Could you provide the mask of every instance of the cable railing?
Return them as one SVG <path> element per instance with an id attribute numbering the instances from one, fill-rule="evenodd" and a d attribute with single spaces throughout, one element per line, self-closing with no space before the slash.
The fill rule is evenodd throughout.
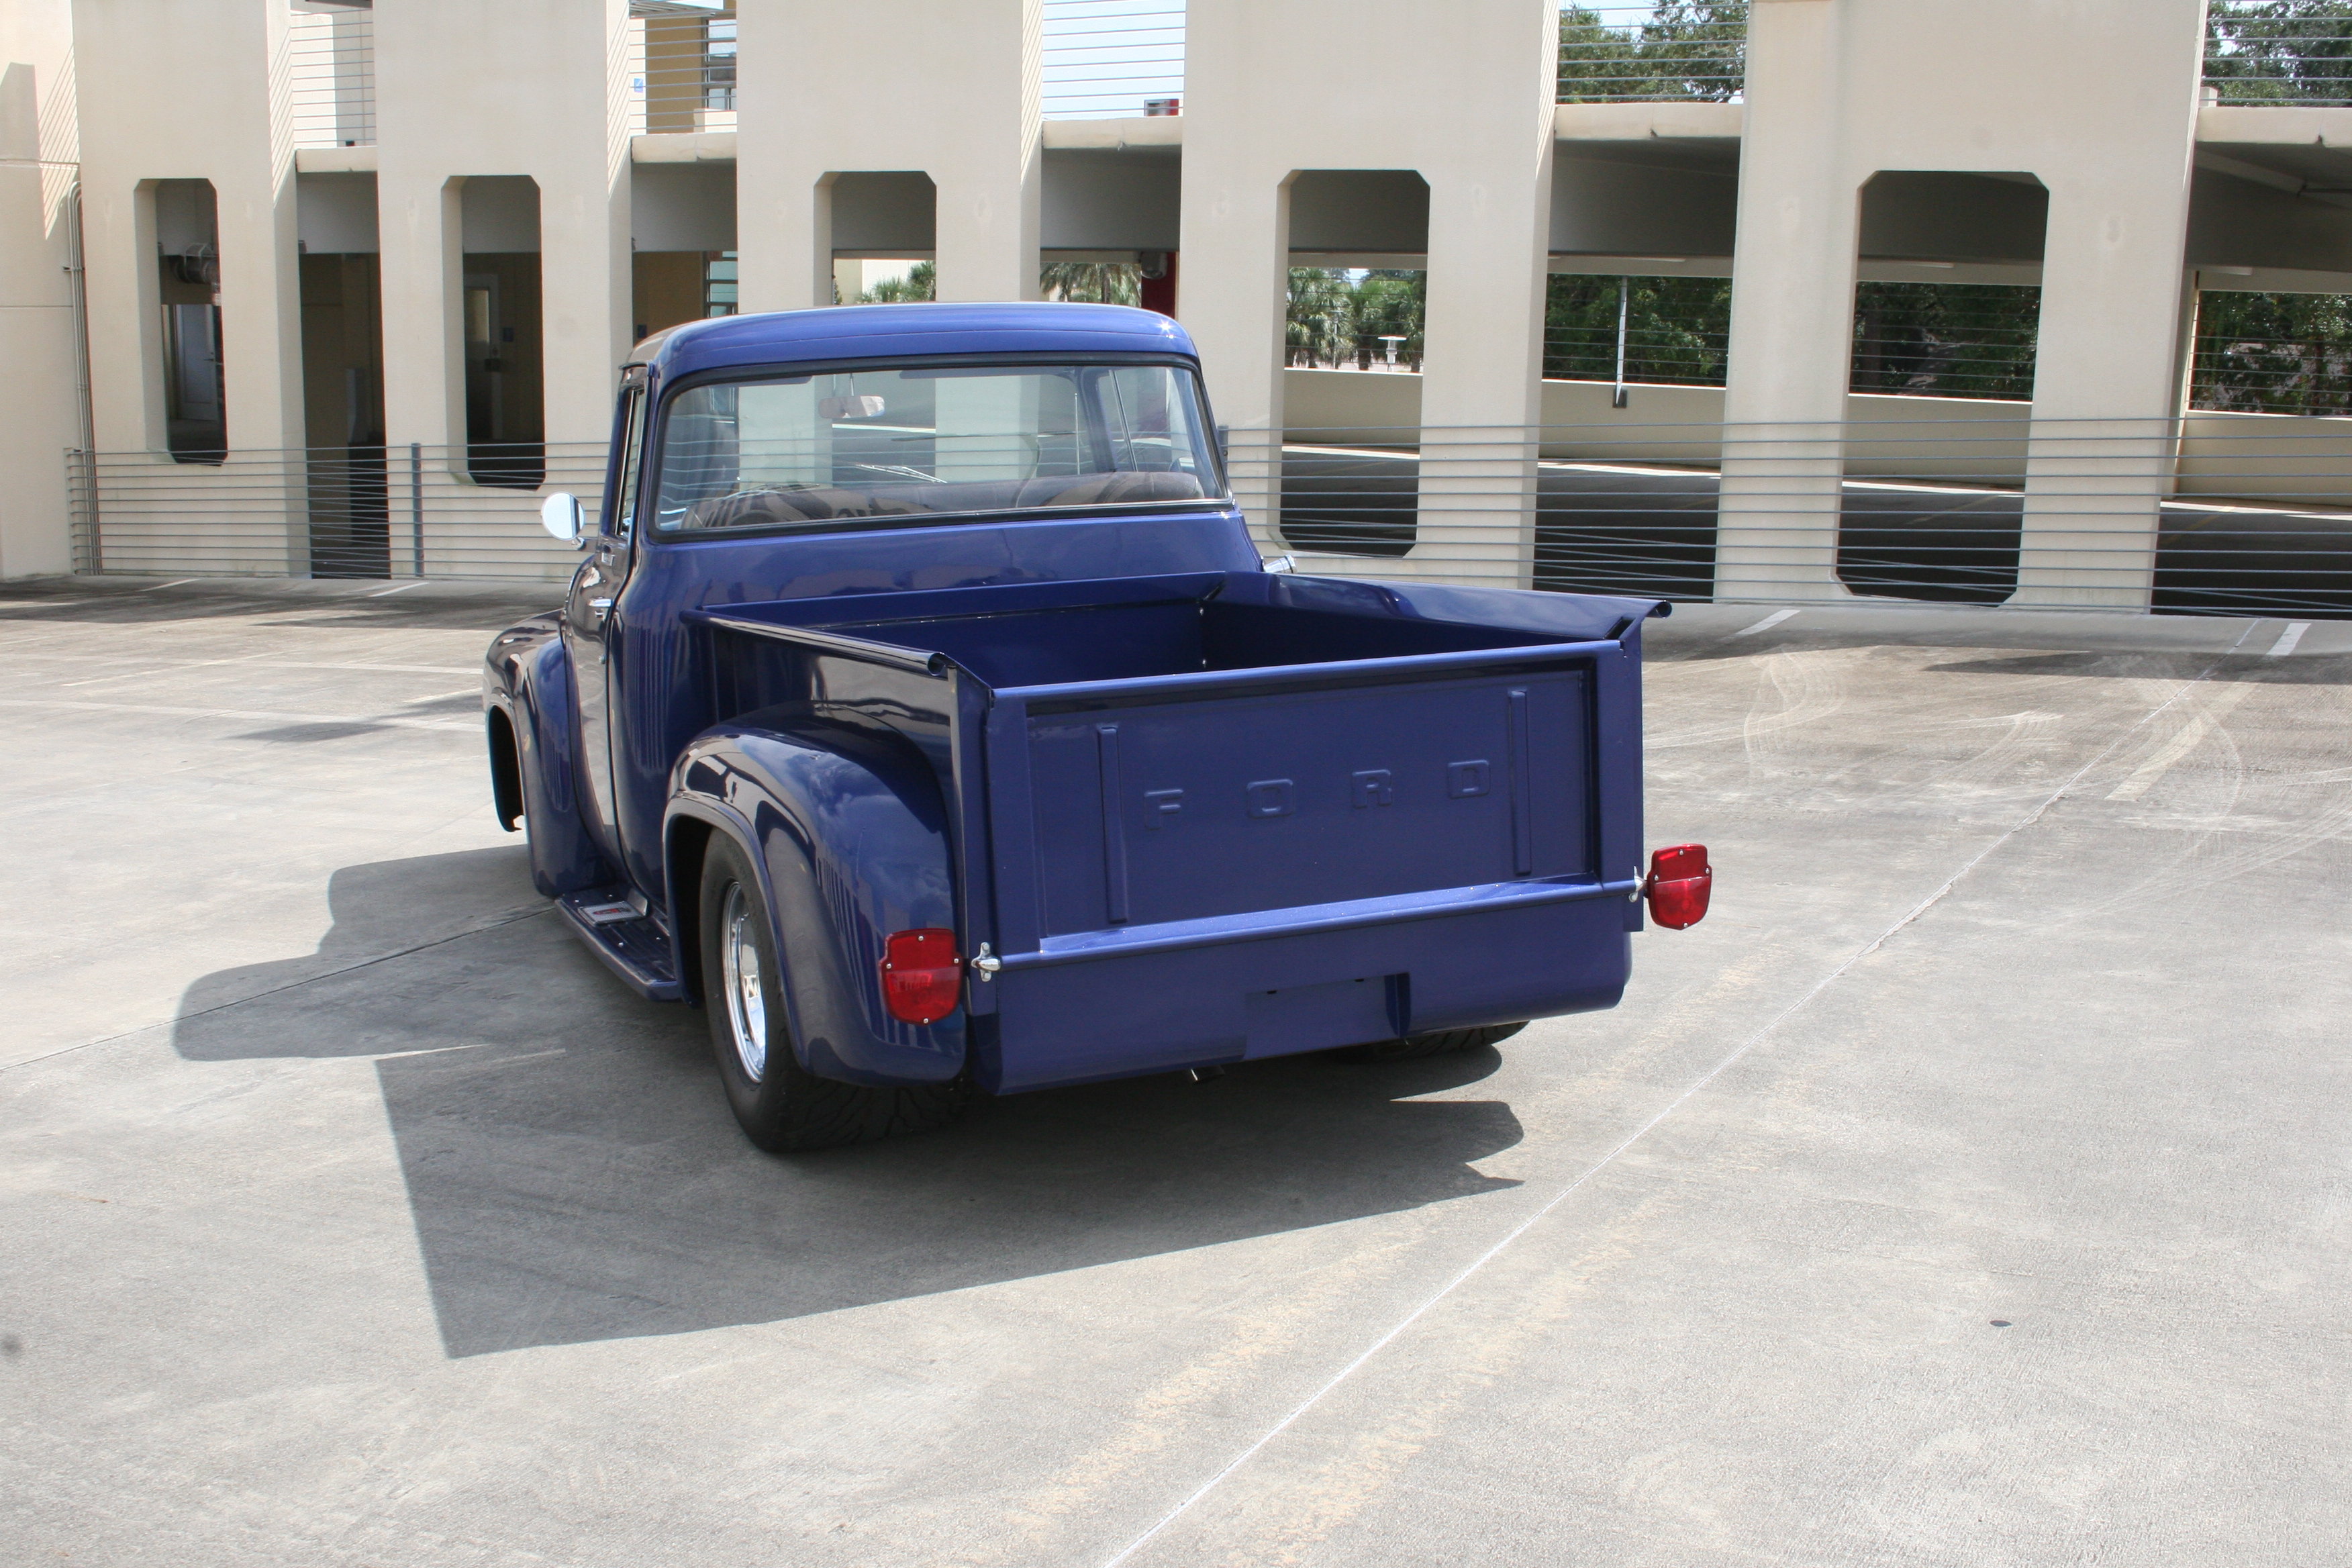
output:
<path id="1" fill-rule="evenodd" d="M 68 453 L 66 462 L 72 505 L 75 571 L 89 574 L 352 578 L 485 578 L 560 583 L 571 574 L 576 558 L 538 526 L 542 496 L 567 489 L 593 509 L 603 489 L 606 451 L 601 442 L 499 447 L 405 446 L 227 451 L 217 463 L 179 463 L 164 453 Z"/>
<path id="2" fill-rule="evenodd" d="M 1265 553 L 1290 553 L 1301 573 L 1706 599 L 1832 600 L 1853 595 L 1962 604 L 2352 618 L 2352 425 L 2284 431 L 2220 415 L 2157 421 L 2032 421 L 2024 410 L 2005 416 L 1856 420 L 1830 425 L 1613 424 L 1486 428 L 1347 427 L 1227 433 L 1232 480 Z"/>
<path id="3" fill-rule="evenodd" d="M 1654 5 L 1563 5 L 1560 14 L 1556 98 L 1560 102 L 1740 101 L 1745 92 L 1748 0 L 1659 0 Z"/>
<path id="4" fill-rule="evenodd" d="M 2200 334 L 2196 340 L 2190 387 L 2190 407 L 2200 410 L 2334 416 L 2352 416 L 2352 343 L 2325 339 L 2259 339 Z"/>
<path id="5" fill-rule="evenodd" d="M 1042 75 L 1043 114 L 1046 119 L 1102 119 L 1179 113 L 1184 86 L 1186 16 L 1180 0 L 1044 0 Z"/>
<path id="6" fill-rule="evenodd" d="M 1855 594 L 1926 601 L 2352 618 L 2352 421 L 2284 421 L 2195 413 L 2172 421 L 2033 421 L 2023 406 L 1995 416 L 1860 418 L 1830 425 L 1626 422 L 1485 427 L 1353 425 L 1224 433 L 1231 484 L 1265 554 L 1292 554 L 1304 573 L 1664 596 L 1804 600 Z M 562 582 L 577 559 L 538 527 L 540 497 L 563 489 L 595 508 L 605 468 L 602 446 L 582 443 L 500 451 L 422 446 L 227 453 L 218 465 L 178 464 L 157 453 L 68 453 L 77 572 L 97 574 Z"/>
<path id="7" fill-rule="evenodd" d="M 657 3 L 633 7 L 626 62 L 629 127 L 632 135 L 735 131 L 739 83 L 737 16 L 732 9 Z"/>
<path id="8" fill-rule="evenodd" d="M 2208 16 L 2203 77 L 2213 100 L 2225 105 L 2352 106 L 2352 5 L 2343 0 L 2213 0 Z"/>
<path id="9" fill-rule="evenodd" d="M 296 148 L 373 146 L 376 140 L 373 14 L 364 8 L 329 13 L 296 11 L 289 17 L 289 47 L 291 117 Z"/>

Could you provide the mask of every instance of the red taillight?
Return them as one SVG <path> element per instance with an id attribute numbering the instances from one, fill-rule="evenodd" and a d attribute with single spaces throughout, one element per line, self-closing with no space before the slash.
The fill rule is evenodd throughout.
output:
<path id="1" fill-rule="evenodd" d="M 1680 930 L 1697 923 L 1707 912 L 1713 874 L 1705 845 L 1687 844 L 1654 851 L 1643 889 L 1652 919 L 1663 928 Z"/>
<path id="2" fill-rule="evenodd" d="M 955 932 L 941 929 L 923 929 L 896 932 L 887 938 L 885 957 L 880 965 L 886 1005 L 893 1018 L 914 1024 L 931 1024 L 955 1011 L 960 996 L 961 963 L 956 951 Z"/>

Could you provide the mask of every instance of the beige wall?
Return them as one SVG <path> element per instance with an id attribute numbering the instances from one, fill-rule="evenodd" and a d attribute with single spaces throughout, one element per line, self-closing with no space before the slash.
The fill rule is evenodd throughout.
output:
<path id="1" fill-rule="evenodd" d="M 206 180 L 215 195 L 226 437 L 229 447 L 274 452 L 303 444 L 296 193 L 288 100 L 273 86 L 283 79 L 289 13 L 282 0 L 215 0 L 202 8 L 153 6 L 136 0 L 76 0 L 73 9 L 87 263 L 89 337 L 98 448 L 113 453 L 150 452 L 167 463 L 154 204 L 157 181 Z M 183 464 L 176 478 L 192 486 L 215 485 L 226 509 L 283 524 L 218 553 L 217 567 L 257 571 L 307 571 L 305 506 L 299 469 L 274 464 L 268 477 Z"/>
<path id="2" fill-rule="evenodd" d="M 465 442 L 460 308 L 464 181 L 472 176 L 528 176 L 538 184 L 540 253 L 562 259 L 541 271 L 545 438 L 551 444 L 604 439 L 620 363 L 631 341 L 630 188 L 624 68 L 628 25 L 625 0 L 502 0 L 491 6 L 461 0 L 403 0 L 375 9 L 378 169 L 386 344 L 385 397 L 389 439 L 441 447 Z"/>
<path id="3" fill-rule="evenodd" d="M 2179 410 L 2186 226 L 2200 67 L 2202 0 L 1757 0 L 1752 14 L 1727 416 L 1755 434 L 1783 438 L 1771 458 L 1727 459 L 1717 593 L 1727 598 L 1835 593 L 1836 492 L 1862 186 L 1881 169 L 2032 174 L 2050 191 L 2035 411 L 2051 433 L 2034 455 L 2020 602 L 2145 606 L 2150 581 L 2168 418 Z"/>
<path id="4" fill-rule="evenodd" d="M 1273 549 L 1270 462 L 1262 433 L 1284 426 L 1281 361 L 1293 180 L 1303 170 L 1412 170 L 1428 184 L 1424 420 L 1449 428 L 1448 458 L 1424 465 L 1424 533 L 1445 535 L 1397 563 L 1397 571 L 1524 584 L 1532 573 L 1533 452 L 1524 429 L 1535 422 L 1551 187 L 1556 10 L 1547 0 L 1461 0 L 1437 7 L 1409 0 L 1193 0 L 1187 9 L 1188 51 L 1221 66 L 1188 78 L 1182 185 L 1181 318 L 1198 342 L 1222 417 L 1235 428 L 1235 485 L 1264 546 Z M 1443 112 L 1406 111 L 1382 85 L 1409 75 L 1414 105 L 1444 105 Z"/>
<path id="5" fill-rule="evenodd" d="M 13 0 L 0 10 L 0 362 L 8 367 L 0 407 L 0 578 L 65 572 L 71 563 L 64 452 L 82 444 L 72 282 L 71 195 L 77 149 L 69 0 Z"/>
<path id="6" fill-rule="evenodd" d="M 539 190 L 537 237 L 472 247 L 539 258 L 546 438 L 587 451 L 605 439 L 615 368 L 637 325 L 699 312 L 698 249 L 740 248 L 745 310 L 826 303 L 835 256 L 935 256 L 945 300 L 1034 296 L 1050 144 L 1061 161 L 1049 216 L 1063 248 L 1179 248 L 1181 316 L 1201 344 L 1253 523 L 1271 543 L 1265 432 L 1426 422 L 1425 540 L 1394 572 L 1524 583 L 1531 547 L 1532 425 L 1578 426 L 1543 453 L 1688 461 L 1726 416 L 1746 436 L 1790 437 L 1768 460 L 1736 446 L 1725 479 L 1724 595 L 1833 595 L 1838 477 L 1915 468 L 1929 456 L 1908 427 L 1948 416 L 1937 401 L 1847 396 L 1853 282 L 1955 245 L 1977 258 L 1943 280 L 2041 281 L 2044 326 L 2031 435 L 2013 405 L 1945 458 L 1951 478 L 2029 478 L 2024 603 L 2145 604 L 2157 500 L 2174 483 L 2188 266 L 2228 267 L 2244 288 L 2352 288 L 2352 216 L 2290 174 L 2244 168 L 2249 150 L 2352 144 L 2352 110 L 2197 109 L 2200 0 L 1756 0 L 1746 104 L 1553 105 L 1553 0 L 1191 0 L 1183 117 L 1040 125 L 1040 0 L 761 0 L 742 17 L 740 131 L 630 136 L 626 0 L 380 0 L 373 14 L 374 142 L 304 153 L 311 205 L 296 202 L 286 0 L 15 0 L 0 16 L 0 343 L 14 367 L 0 429 L 0 575 L 60 569 L 68 559 L 60 449 L 78 440 L 64 205 L 74 157 L 82 159 L 98 447 L 152 456 L 164 480 L 244 495 L 252 477 L 167 463 L 163 419 L 152 183 L 204 179 L 218 195 L 229 445 L 254 453 L 346 438 L 341 389 L 306 384 L 298 240 L 341 255 L 381 247 L 380 266 L 310 271 L 312 310 L 380 321 L 388 440 L 454 447 L 465 440 L 459 312 L 467 183 L 524 176 Z M 1624 411 L 1590 384 L 1538 383 L 1545 269 L 1721 275 L 1737 251 L 1729 388 L 1637 388 Z M 1284 275 L 1297 259 L 1428 265 L 1425 375 L 1280 373 Z M 2195 416 L 2178 458 L 2182 493 L 2329 498 L 2339 484 L 2340 422 Z M 1879 172 L 2032 175 L 2048 191 L 2047 233 L 2037 245 L 1990 183 L 1965 212 L 1917 180 L 1862 213 L 1861 190 Z M 424 510 L 530 513 L 529 494 L 471 488 L 459 464 L 436 466 Z M 646 24 L 656 59 L 691 72 L 697 24 Z M 304 570 L 299 525 L 271 548 L 222 555 L 256 570 Z M 253 524 L 301 514 L 299 472 L 286 496 L 250 491 Z M 1403 172 L 1374 200 L 1322 172 Z M 352 344 L 313 356 L 318 374 L 344 374 L 361 351 Z M 649 103 L 656 130 L 689 123 Z"/>
<path id="7" fill-rule="evenodd" d="M 922 172 L 935 185 L 938 297 L 948 301 L 1036 299 L 1040 216 L 1040 0 L 862 0 L 858 5 L 753 5 L 740 17 L 738 205 L 743 309 L 748 311 L 830 305 L 835 247 L 831 176 L 852 172 Z"/>

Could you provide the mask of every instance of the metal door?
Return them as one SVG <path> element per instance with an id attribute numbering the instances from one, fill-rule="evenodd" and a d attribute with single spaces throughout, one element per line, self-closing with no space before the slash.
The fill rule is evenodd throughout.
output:
<path id="1" fill-rule="evenodd" d="M 579 722 L 579 751 L 585 797 L 583 814 L 599 846 L 616 867 L 624 864 L 614 780 L 613 723 L 617 670 L 614 656 L 620 626 L 614 610 L 629 569 L 634 504 L 645 426 L 643 386 L 628 386 L 615 427 L 622 443 L 621 455 L 584 561 L 573 575 L 563 611 L 564 640 L 571 662 Z"/>

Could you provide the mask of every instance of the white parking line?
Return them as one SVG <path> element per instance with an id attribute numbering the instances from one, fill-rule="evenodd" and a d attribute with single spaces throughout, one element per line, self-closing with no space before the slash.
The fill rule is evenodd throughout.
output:
<path id="1" fill-rule="evenodd" d="M 154 584 L 143 589 L 135 590 L 139 593 L 152 592 L 197 581 L 192 578 L 175 580 L 158 584 Z"/>
<path id="2" fill-rule="evenodd" d="M 1761 620 L 1733 634 L 1738 637 L 1762 632 L 1779 625 L 1800 614 L 1801 609 L 1791 608 L 1778 611 Z"/>
<path id="3" fill-rule="evenodd" d="M 425 585 L 427 580 L 421 579 L 390 588 L 369 593 L 363 595 L 373 597 L 386 596 Z"/>
<path id="4" fill-rule="evenodd" d="M 1105 1561 L 1102 1568 L 1119 1568 L 1309 1413 L 1316 1406 L 1519 1239 L 1825 992 L 1861 962 L 1929 911 L 1986 860 L 2043 817 L 2063 798 L 2134 736 L 2190 694 L 2220 667 L 2219 659 L 2113 739 L 2041 802 L 1966 862 L 1941 885 L 1864 946 L 1856 950 L 1686 1087 L 1665 1106 L 1528 1214 L 1478 1257 L 1459 1270 L 1201 1485 Z M 2252 627 L 2228 650 L 2234 654 Z"/>
<path id="5" fill-rule="evenodd" d="M 2289 623 L 2275 643 L 2267 652 L 2266 657 L 2284 657 L 2293 652 L 2305 634 L 2310 629 L 2311 623 Z"/>
<path id="6" fill-rule="evenodd" d="M 291 725 L 362 725 L 444 731 L 468 730 L 478 727 L 470 717 L 447 720 L 430 720 L 394 715 L 356 716 L 224 708 L 49 700 L 0 698 L 0 709 L 19 709 L 275 722 Z"/>

